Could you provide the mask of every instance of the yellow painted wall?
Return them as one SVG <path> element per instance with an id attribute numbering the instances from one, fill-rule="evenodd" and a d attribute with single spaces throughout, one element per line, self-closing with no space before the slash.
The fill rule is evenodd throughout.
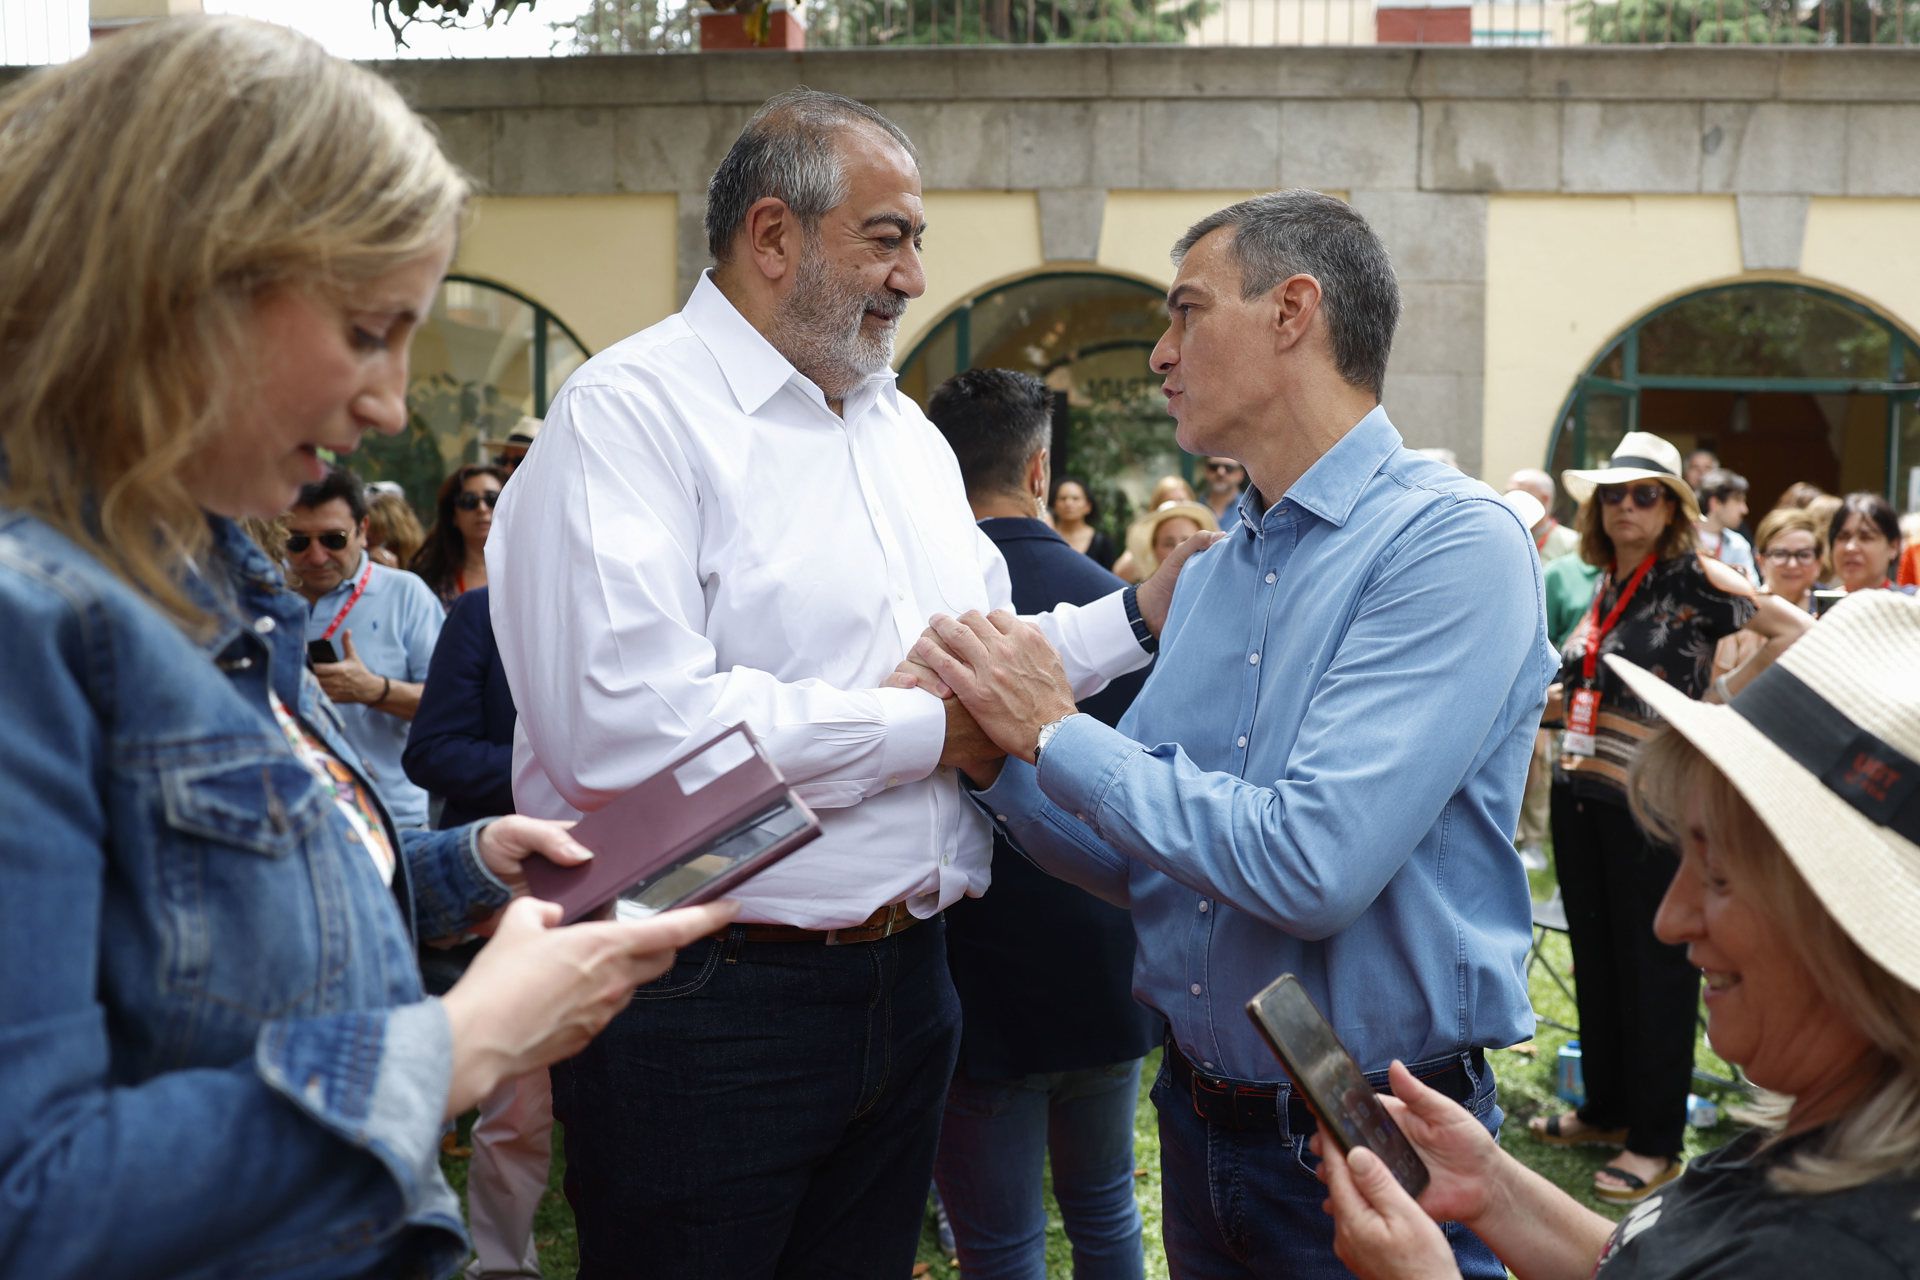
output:
<path id="1" fill-rule="evenodd" d="M 1489 201 L 1483 475 L 1497 483 L 1518 467 L 1541 465 L 1559 408 L 1577 379 L 1612 338 L 1656 305 L 1698 289 L 1739 279 L 1803 281 L 1851 295 L 1915 335 L 1920 335 L 1920 258 L 1888 248 L 1906 243 L 1920 218 L 1920 200 L 1815 198 L 1810 205 L 1800 273 L 1742 271 L 1737 206 L 1733 197 L 1495 197 Z"/>
<path id="2" fill-rule="evenodd" d="M 91 22 L 112 24 L 184 13 L 199 13 L 203 11 L 202 0 L 91 0 L 89 7 L 89 18 Z"/>
<path id="3" fill-rule="evenodd" d="M 954 305 L 996 283 L 1035 271 L 1043 267 L 1037 198 L 1033 192 L 965 192 L 939 191 L 925 193 L 924 202 L 928 229 L 923 260 L 927 278 L 926 292 L 908 310 L 895 341 L 896 358 L 902 361 L 921 339 Z"/>
<path id="4" fill-rule="evenodd" d="M 1873 308 L 1920 339 L 1920 256 L 1907 249 L 1920 222 L 1920 200 L 1817 198 L 1811 201 L 1802 261 L 1802 275 L 1812 281 L 1836 288 Z"/>
<path id="5" fill-rule="evenodd" d="M 1494 196 L 1488 209 L 1483 474 L 1499 484 L 1518 467 L 1542 465 L 1556 414 L 1571 387 L 1613 336 L 1649 309 L 1674 296 L 1742 274 L 1735 200 L 1729 197 L 1550 197 Z"/>
<path id="6" fill-rule="evenodd" d="M 475 212 L 463 237 L 453 270 L 508 285 L 547 308 L 580 337 L 591 353 L 673 314 L 680 306 L 676 275 L 677 204 L 672 194 L 568 197 L 483 197 L 475 200 Z"/>
<path id="7" fill-rule="evenodd" d="M 1177 239 L 1194 223 L 1225 206 L 1264 192 L 1252 191 L 1174 192 L 1158 191 L 1115 191 L 1108 196 L 1103 222 L 1097 261 L 1109 269 L 1147 279 L 1164 287 L 1172 283 L 1173 269 L 1168 253 Z"/>

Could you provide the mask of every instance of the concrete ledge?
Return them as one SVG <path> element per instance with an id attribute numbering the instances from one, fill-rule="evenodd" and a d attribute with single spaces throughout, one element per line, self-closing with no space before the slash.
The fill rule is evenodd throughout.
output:
<path id="1" fill-rule="evenodd" d="M 1182 46 L 1058 46 L 832 50 L 430 62 L 392 61 L 369 64 L 398 83 L 420 110 L 692 104 L 750 105 L 799 82 L 866 100 L 925 101 L 1020 99 L 1284 99 L 1819 102 L 1920 103 L 1920 52 L 1900 48 L 1792 49 L 1773 47 L 1594 47 L 1542 49 L 1359 47 L 1198 48 Z"/>

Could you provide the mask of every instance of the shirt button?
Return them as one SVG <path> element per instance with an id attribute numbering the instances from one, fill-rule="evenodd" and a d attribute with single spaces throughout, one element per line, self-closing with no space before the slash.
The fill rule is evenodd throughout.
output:
<path id="1" fill-rule="evenodd" d="M 1214 1070 L 1214 1064 L 1210 1061 L 1203 1061 L 1202 1064 L 1203 1069 L 1210 1071 Z"/>
<path id="2" fill-rule="evenodd" d="M 1210 909 L 1210 903 L 1203 899 L 1198 904 L 1198 910 L 1202 913 L 1207 913 Z"/>
<path id="3" fill-rule="evenodd" d="M 1257 651 L 1250 654 L 1248 659 L 1249 665 L 1258 665 L 1261 657 Z"/>
<path id="4" fill-rule="evenodd" d="M 1190 994 L 1194 996 L 1199 996 L 1202 992 L 1202 988 L 1201 984 L 1195 983 L 1190 985 Z"/>
<path id="5" fill-rule="evenodd" d="M 1076 820 L 1083 822 L 1087 821 L 1085 813 L 1076 813 L 1075 816 Z"/>
<path id="6" fill-rule="evenodd" d="M 886 778 L 886 786 L 891 787 L 897 786 L 899 782 L 898 776 L 894 776 Z"/>
<path id="7" fill-rule="evenodd" d="M 1243 748 L 1247 747 L 1248 739 L 1245 735 L 1242 735 L 1237 738 L 1236 743 L 1237 747 Z"/>
<path id="8" fill-rule="evenodd" d="M 277 625 L 275 619 L 269 616 L 261 616 L 254 621 L 254 629 L 257 634 L 264 635 L 272 633 Z"/>
<path id="9" fill-rule="evenodd" d="M 1008 820 L 1006 814 L 995 814 L 994 816 L 996 821 L 1000 823 L 1005 824 Z"/>
<path id="10" fill-rule="evenodd" d="M 1277 579 L 1277 574 L 1271 571 L 1266 574 L 1265 579 L 1266 583 L 1271 584 L 1275 583 Z"/>

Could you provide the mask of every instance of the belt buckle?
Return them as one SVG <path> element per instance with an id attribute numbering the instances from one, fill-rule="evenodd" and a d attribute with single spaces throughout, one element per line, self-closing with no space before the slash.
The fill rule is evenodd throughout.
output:
<path id="1" fill-rule="evenodd" d="M 878 924 L 866 924 L 825 931 L 823 942 L 826 946 L 846 945 L 883 939 L 903 930 L 908 925 L 901 922 L 908 914 L 905 902 L 901 901 L 888 905 L 886 918 Z"/>

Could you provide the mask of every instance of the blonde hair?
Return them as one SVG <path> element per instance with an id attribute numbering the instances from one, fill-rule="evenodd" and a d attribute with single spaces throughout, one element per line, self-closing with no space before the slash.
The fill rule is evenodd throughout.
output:
<path id="1" fill-rule="evenodd" d="M 1753 545 L 1755 551 L 1763 553 L 1772 542 L 1784 533 L 1796 531 L 1806 532 L 1814 537 L 1817 554 L 1824 561 L 1826 544 L 1825 529 L 1807 509 L 1784 507 L 1775 509 L 1762 518 L 1756 529 Z"/>
<path id="2" fill-rule="evenodd" d="M 1770 830 L 1722 773 L 1687 739 L 1669 729 L 1644 743 L 1633 764 L 1629 792 L 1635 817 L 1659 838 L 1678 844 L 1684 833 L 1686 800 L 1697 794 L 1713 854 L 1795 951 L 1828 1001 L 1869 1041 L 1876 1053 L 1860 1065 L 1875 1078 L 1861 1101 L 1810 1144 L 1797 1149 L 1768 1172 L 1771 1185 L 1785 1193 L 1818 1194 L 1860 1186 L 1884 1177 L 1920 1172 L 1920 994 L 1865 955 L 1811 890 Z M 1777 1135 L 1783 1130 L 1793 1099 L 1763 1091 L 1747 1110 L 1748 1118 Z"/>
<path id="3" fill-rule="evenodd" d="M 205 520 L 182 475 L 265 374 L 247 358 L 248 324 L 260 295 L 290 288 L 336 299 L 440 246 L 457 228 L 470 188 L 391 85 L 284 28 L 242 19 L 193 17 L 152 21 L 99 42 L 81 59 L 30 75 L 0 100 L 0 379 L 0 500 L 49 522 L 193 631 L 206 623 L 179 586 L 180 567 L 209 544 Z"/>
<path id="4" fill-rule="evenodd" d="M 426 534 L 410 504 L 404 498 L 391 492 L 371 495 L 367 508 L 367 539 L 369 546 L 385 548 L 394 555 L 397 567 L 406 567 L 425 543 Z"/>

